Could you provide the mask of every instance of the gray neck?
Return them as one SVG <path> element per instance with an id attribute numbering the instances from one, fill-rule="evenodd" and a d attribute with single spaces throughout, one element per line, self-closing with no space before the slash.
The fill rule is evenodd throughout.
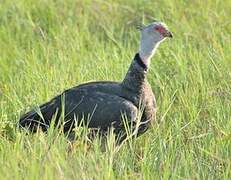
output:
<path id="1" fill-rule="evenodd" d="M 152 38 L 147 38 L 143 37 L 142 39 L 141 37 L 141 41 L 139 53 L 137 53 L 133 61 L 130 66 L 128 71 L 122 83 L 122 86 L 127 88 L 131 90 L 136 92 L 140 92 L 142 91 L 144 86 L 148 83 L 147 80 L 147 72 L 150 62 L 151 57 L 153 56 L 156 50 L 160 43 L 160 42 L 161 41 L 157 42 Z"/>
<path id="2" fill-rule="evenodd" d="M 149 67 L 150 63 L 150 61 L 155 52 L 158 47 L 160 43 L 161 42 L 157 42 L 151 38 L 142 38 L 141 41 L 139 51 L 140 56 L 144 64 L 148 67 Z"/>
<path id="3" fill-rule="evenodd" d="M 133 91 L 134 92 L 140 92 L 143 88 L 147 82 L 147 67 L 143 62 L 138 53 L 137 53 L 129 68 L 129 69 L 123 81 L 122 82 L 122 86 L 128 89 Z"/>

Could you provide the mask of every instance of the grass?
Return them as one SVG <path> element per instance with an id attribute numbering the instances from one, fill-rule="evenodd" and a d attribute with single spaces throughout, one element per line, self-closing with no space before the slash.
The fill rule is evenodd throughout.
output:
<path id="1" fill-rule="evenodd" d="M 22 0 L 18 1 L 0 0 L 0 15 L 0 137 L 0 178 L 13 179 L 141 179 L 229 179 L 231 175 L 231 20 L 231 1 L 226 0 L 186 1 L 167 0 L 163 1 L 130 0 L 126 1 L 118 0 L 103 1 L 77 0 L 37 0 Z M 85 137 L 83 132 L 82 138 L 76 143 L 73 151 L 69 154 L 67 150 L 69 145 L 65 137 L 52 131 L 47 134 L 26 135 L 13 128 L 20 115 L 35 105 L 45 102 L 66 89 L 87 81 L 98 80 L 122 80 L 132 59 L 138 48 L 139 38 L 139 33 L 134 27 L 142 21 L 146 23 L 151 22 L 154 18 L 159 19 L 165 22 L 174 33 L 175 38 L 166 41 L 161 45 L 152 61 L 149 73 L 149 81 L 156 96 L 158 105 L 157 122 L 147 133 L 135 140 L 122 146 L 118 152 L 112 141 L 108 145 L 105 152 L 101 152 L 98 140 L 94 141 L 90 149 L 84 141 Z"/>

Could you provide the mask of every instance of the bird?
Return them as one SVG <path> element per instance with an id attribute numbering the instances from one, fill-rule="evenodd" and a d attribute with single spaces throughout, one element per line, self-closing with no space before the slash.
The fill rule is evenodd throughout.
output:
<path id="1" fill-rule="evenodd" d="M 120 82 L 108 81 L 97 81 L 85 83 L 71 88 L 56 96 L 49 101 L 39 106 L 38 109 L 33 109 L 20 117 L 18 124 L 19 128 L 27 129 L 30 132 L 35 132 L 39 129 L 45 132 L 47 132 L 53 121 L 56 128 L 62 124 L 63 133 L 72 132 L 75 127 L 78 126 L 84 125 L 91 129 L 96 129 L 105 134 L 109 128 L 113 128 L 116 136 L 120 142 L 124 141 L 127 137 L 126 128 L 126 124 L 131 125 L 136 131 L 133 135 L 134 137 L 138 137 L 147 131 L 155 121 L 156 117 L 156 99 L 147 78 L 147 74 L 149 69 L 151 60 L 161 42 L 168 38 L 172 38 L 173 34 L 169 30 L 165 23 L 161 22 L 152 22 L 151 24 L 140 26 L 140 43 L 138 51 L 135 55 L 126 74 L 124 79 Z"/>

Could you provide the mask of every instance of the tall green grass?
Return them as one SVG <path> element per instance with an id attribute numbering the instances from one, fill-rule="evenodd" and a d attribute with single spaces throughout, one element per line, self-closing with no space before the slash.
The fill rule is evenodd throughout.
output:
<path id="1" fill-rule="evenodd" d="M 0 0 L 0 129 L 1 133 L 0 142 L 0 178 L 13 179 L 133 179 L 229 179 L 231 175 L 231 20 L 231 1 L 227 0 L 185 1 L 168 0 L 164 1 L 128 0 L 129 1 L 115 0 L 106 1 L 98 0 L 93 1 L 87 0 L 35 0 Z M 84 134 L 72 147 L 72 152 L 67 152 L 70 146 L 65 137 L 54 132 L 43 134 L 28 135 L 13 128 L 20 115 L 34 106 L 44 102 L 66 89 L 87 81 L 98 80 L 122 80 L 132 59 L 138 48 L 139 38 L 139 33 L 134 27 L 141 22 L 148 23 L 154 19 L 158 19 L 164 21 L 174 33 L 174 38 L 166 41 L 161 45 L 152 61 L 149 73 L 149 80 L 155 93 L 158 105 L 157 122 L 147 133 L 132 142 L 124 144 L 119 150 L 114 145 L 111 139 L 106 147 L 106 152 L 102 151 L 98 138 L 90 145 L 85 142 L 86 138 Z"/>

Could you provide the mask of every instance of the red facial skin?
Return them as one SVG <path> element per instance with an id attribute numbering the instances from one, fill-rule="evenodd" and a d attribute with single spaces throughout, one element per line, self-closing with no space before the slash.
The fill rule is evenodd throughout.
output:
<path id="1" fill-rule="evenodd" d="M 163 36 L 165 37 L 168 31 L 162 26 L 160 25 L 158 26 L 156 26 L 155 29 L 157 31 Z"/>

